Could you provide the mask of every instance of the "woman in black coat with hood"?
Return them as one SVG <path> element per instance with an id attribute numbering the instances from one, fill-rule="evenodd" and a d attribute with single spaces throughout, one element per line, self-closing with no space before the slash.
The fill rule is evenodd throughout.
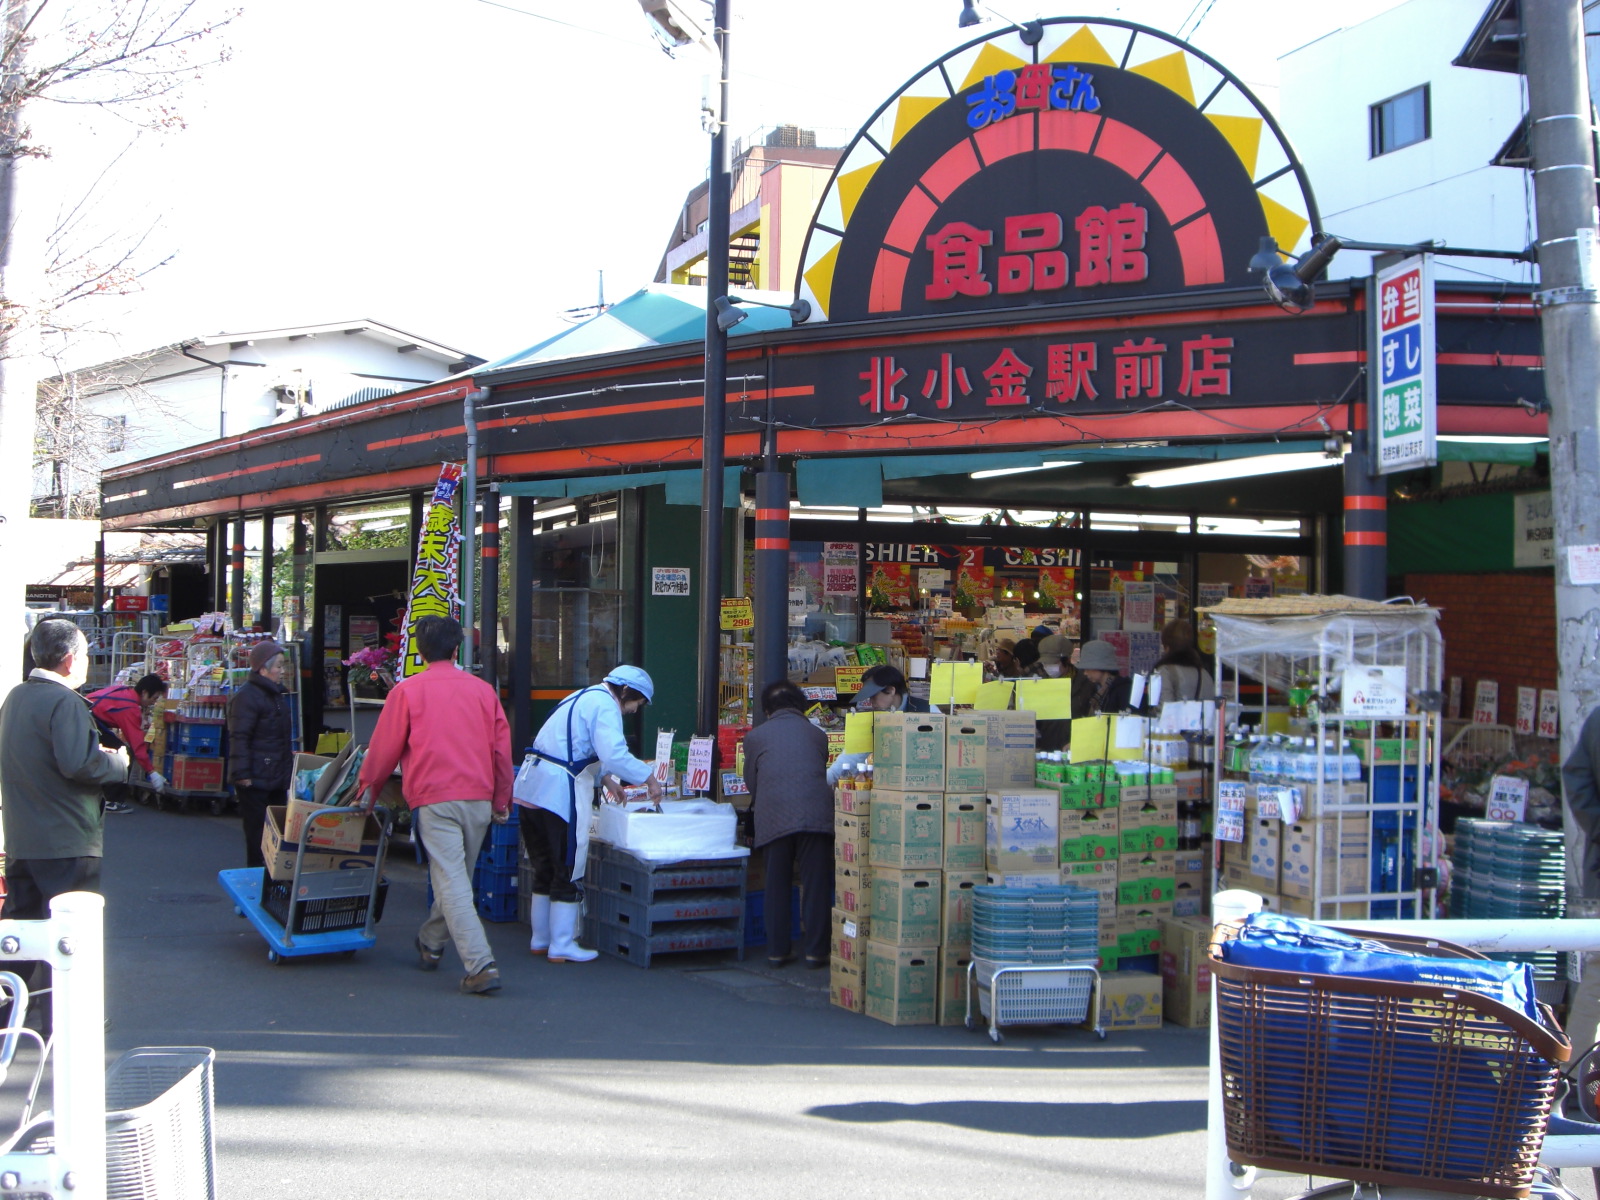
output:
<path id="1" fill-rule="evenodd" d="M 250 651 L 251 672 L 230 703 L 228 721 L 230 771 L 243 827 L 247 867 L 264 867 L 262 843 L 267 805 L 286 803 L 288 789 L 292 781 L 294 752 L 289 694 L 282 681 L 289 664 L 281 646 L 272 640 L 256 644 Z"/>

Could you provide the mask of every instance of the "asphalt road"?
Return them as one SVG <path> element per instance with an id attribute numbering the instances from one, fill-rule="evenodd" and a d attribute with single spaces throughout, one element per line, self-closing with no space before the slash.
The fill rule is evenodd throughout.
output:
<path id="1" fill-rule="evenodd" d="M 1002 1047 L 959 1027 L 892 1027 L 829 1007 L 823 974 L 707 956 L 644 969 L 604 957 L 589 966 L 553 965 L 527 955 L 525 925 L 488 925 L 506 986 L 491 998 L 458 994 L 459 964 L 450 952 L 438 974 L 418 971 L 411 941 L 424 913 L 425 877 L 402 844 L 388 871 L 392 887 L 377 946 L 354 957 L 268 965 L 263 942 L 220 892 L 215 871 L 243 862 L 238 820 L 142 810 L 107 819 L 108 1052 L 146 1045 L 206 1045 L 217 1049 L 217 1140 L 221 1193 L 230 1200 L 396 1197 L 725 1197 L 749 1200 L 823 1196 L 1008 1198 L 1047 1195 L 1069 1186 L 1116 1196 L 1203 1197 L 1206 1035 L 1173 1028 L 1096 1040 L 1083 1029 L 1013 1029 Z M 1306 1182 L 1275 1179 L 1256 1188 L 1262 1200 L 1290 1195 Z M 14 1120 L 17 1071 L 0 1098 Z"/>

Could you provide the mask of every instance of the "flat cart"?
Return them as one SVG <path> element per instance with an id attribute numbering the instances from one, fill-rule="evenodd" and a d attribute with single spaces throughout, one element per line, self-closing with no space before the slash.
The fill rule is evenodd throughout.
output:
<path id="1" fill-rule="evenodd" d="M 1096 965 L 1088 963 L 1038 965 L 989 963 L 975 959 L 968 963 L 966 1028 L 974 1032 L 985 1019 L 991 1040 L 997 1044 L 1003 1041 L 1002 1025 L 1081 1024 L 1093 1018 L 1093 1031 L 1102 1041 L 1107 1036 L 1101 1024 L 1100 978 Z"/>
<path id="2" fill-rule="evenodd" d="M 302 870 L 310 835 L 302 836 L 297 850 L 293 875 L 288 881 L 268 879 L 264 868 L 237 868 L 218 872 L 219 884 L 234 903 L 236 913 L 249 921 L 268 944 L 268 963 L 277 964 L 288 958 L 341 953 L 349 956 L 376 943 L 374 928 L 381 916 L 388 883 L 382 876 L 390 827 L 388 812 L 381 808 L 374 811 L 381 830 L 372 867 L 325 870 Z"/>

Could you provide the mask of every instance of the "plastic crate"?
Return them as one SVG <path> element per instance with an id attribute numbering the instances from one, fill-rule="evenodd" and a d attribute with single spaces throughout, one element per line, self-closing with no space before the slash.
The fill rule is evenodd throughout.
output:
<path id="1" fill-rule="evenodd" d="M 683 890 L 663 893 L 652 902 L 645 903 L 604 891 L 587 892 L 588 907 L 602 923 L 645 933 L 652 932 L 662 923 L 724 919 L 741 917 L 744 906 L 738 893 L 732 890 Z"/>
<path id="2" fill-rule="evenodd" d="M 765 891 L 759 890 L 747 893 L 745 900 L 745 945 L 764 945 L 768 941 L 765 922 Z M 799 938 L 802 933 L 798 904 L 799 890 L 796 886 L 790 906 L 791 922 L 791 941 Z"/>
<path id="3" fill-rule="evenodd" d="M 713 922 L 672 922 L 648 934 L 607 924 L 590 916 L 585 917 L 583 939 L 584 945 L 647 968 L 659 954 L 741 949 L 743 933 L 739 921 Z"/>
<path id="4" fill-rule="evenodd" d="M 517 871 L 514 866 L 508 870 L 499 870 L 481 867 L 474 871 L 473 882 L 474 904 L 481 917 L 492 922 L 509 922 L 517 920 Z"/>
<path id="5" fill-rule="evenodd" d="M 499 871 L 514 871 L 519 861 L 520 847 L 517 843 L 493 845 L 486 839 L 476 864 L 476 869 L 489 869 Z"/>
<path id="6" fill-rule="evenodd" d="M 646 903 L 652 902 L 662 891 L 731 887 L 742 888 L 747 868 L 744 859 L 692 861 L 666 864 L 652 864 L 602 842 L 590 842 L 585 883 L 588 888 L 607 891 Z"/>
<path id="7" fill-rule="evenodd" d="M 1567 1061 L 1571 1049 L 1544 1008 L 1545 1028 L 1514 1009 L 1465 989 L 1267 970 L 1228 963 L 1214 947 L 1210 957 L 1223 1084 L 1224 1124 L 1229 1155 L 1235 1162 L 1278 1170 L 1386 1185 L 1439 1186 L 1484 1197 L 1527 1196 L 1556 1092 L 1557 1062 Z M 1438 956 L 1482 958 L 1448 943 L 1368 934 L 1396 948 Z"/>
<path id="8" fill-rule="evenodd" d="M 202 757 L 215 757 L 221 754 L 222 746 L 223 726 L 180 722 L 171 725 L 167 732 L 167 743 L 170 753 Z"/>
<path id="9" fill-rule="evenodd" d="M 296 905 L 294 928 L 290 932 L 294 934 L 304 934 L 361 928 L 365 926 L 369 898 L 363 895 L 304 901 Z M 265 889 L 261 897 L 261 908 L 281 925 L 287 925 L 292 881 L 267 879 Z M 389 881 L 380 878 L 373 916 L 374 925 L 381 921 L 386 902 Z"/>

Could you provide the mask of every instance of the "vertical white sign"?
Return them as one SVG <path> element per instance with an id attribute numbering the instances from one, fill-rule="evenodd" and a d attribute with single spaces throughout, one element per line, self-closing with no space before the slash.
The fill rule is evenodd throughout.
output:
<path id="1" fill-rule="evenodd" d="M 1517 568 L 1549 567 L 1555 565 L 1552 492 L 1544 491 L 1513 496 L 1513 566 Z"/>
<path id="2" fill-rule="evenodd" d="M 1538 689 L 1530 687 L 1518 687 L 1517 698 L 1516 732 L 1520 735 L 1533 735 L 1535 729 Z"/>
<path id="3" fill-rule="evenodd" d="M 1369 354 L 1369 371 L 1372 382 L 1372 409 L 1369 427 L 1373 442 L 1371 471 L 1379 475 L 1433 465 L 1436 459 L 1436 422 L 1435 313 L 1431 255 L 1416 255 L 1378 273 L 1375 282 L 1375 334 Z"/>
<path id="4" fill-rule="evenodd" d="M 1473 723 L 1484 724 L 1498 724 L 1498 681 L 1484 679 L 1477 682 L 1475 692 Z"/>
<path id="5" fill-rule="evenodd" d="M 1463 681 L 1461 676 L 1450 676 L 1448 683 L 1448 693 L 1447 716 L 1453 719 L 1459 719 L 1461 715 L 1463 699 Z"/>
<path id="6" fill-rule="evenodd" d="M 1541 689 L 1539 701 L 1538 722 L 1538 736 L 1553 739 L 1559 737 L 1559 693 L 1552 689 Z"/>

